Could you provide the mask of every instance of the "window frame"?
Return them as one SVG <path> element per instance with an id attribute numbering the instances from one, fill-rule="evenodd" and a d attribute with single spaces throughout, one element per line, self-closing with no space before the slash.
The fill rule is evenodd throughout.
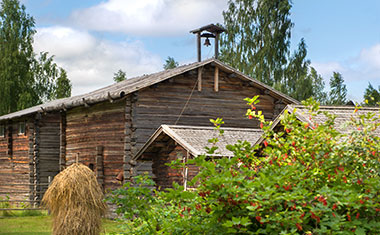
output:
<path id="1" fill-rule="evenodd" d="M 0 138 L 4 138 L 5 136 L 5 125 L 0 124 Z"/>
<path id="2" fill-rule="evenodd" d="M 18 125 L 18 134 L 19 136 L 26 135 L 26 124 L 23 120 L 23 122 L 19 122 Z"/>

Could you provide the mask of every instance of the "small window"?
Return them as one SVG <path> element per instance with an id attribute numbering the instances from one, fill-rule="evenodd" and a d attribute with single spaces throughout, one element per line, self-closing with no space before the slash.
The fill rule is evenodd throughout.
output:
<path id="1" fill-rule="evenodd" d="M 18 131 L 18 135 L 25 135 L 26 132 L 25 129 L 26 131 L 25 122 L 20 122 L 19 124 Z"/>
<path id="2" fill-rule="evenodd" d="M 5 137 L 5 126 L 4 125 L 0 125 L 0 137 Z"/>

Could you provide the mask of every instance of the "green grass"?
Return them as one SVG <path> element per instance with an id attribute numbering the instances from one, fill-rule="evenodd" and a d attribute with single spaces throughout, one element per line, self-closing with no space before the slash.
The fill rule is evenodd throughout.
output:
<path id="1" fill-rule="evenodd" d="M 18 217 L 0 218 L 0 235 L 14 235 L 16 234 L 21 235 L 46 235 L 51 234 L 51 216 L 26 216 L 24 217 Z M 106 219 L 103 220 L 103 221 L 103 228 L 106 234 L 109 233 L 117 233 L 123 232 L 117 227 L 121 223 Z"/>

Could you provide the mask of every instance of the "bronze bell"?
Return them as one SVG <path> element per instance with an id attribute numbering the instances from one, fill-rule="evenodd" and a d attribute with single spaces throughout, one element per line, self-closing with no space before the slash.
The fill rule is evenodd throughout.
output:
<path id="1" fill-rule="evenodd" d="M 207 37 L 205 40 L 204 45 L 208 47 L 209 46 L 211 45 L 209 38 Z"/>

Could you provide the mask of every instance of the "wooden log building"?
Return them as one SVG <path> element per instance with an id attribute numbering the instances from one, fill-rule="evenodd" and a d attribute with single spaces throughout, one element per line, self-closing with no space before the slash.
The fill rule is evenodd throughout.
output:
<path id="1" fill-rule="evenodd" d="M 189 181 L 198 173 L 198 168 L 194 165 L 187 165 L 187 167 L 182 169 L 174 169 L 167 165 L 176 159 L 186 163 L 190 159 L 202 155 L 215 158 L 226 157 L 233 157 L 234 153 L 228 150 L 225 146 L 237 144 L 237 140 L 249 142 L 252 146 L 259 140 L 264 132 L 259 128 L 226 128 L 222 127 L 223 135 L 212 127 L 195 126 L 161 125 L 154 134 L 150 137 L 146 143 L 132 159 L 137 162 L 134 171 L 139 175 L 148 172 L 153 178 L 157 186 L 161 189 L 172 187 L 173 182 L 184 185 L 186 190 Z M 215 153 L 211 154 L 207 153 L 206 148 L 217 147 Z M 213 144 L 208 142 L 208 139 L 218 138 L 218 142 Z M 152 165 L 151 169 L 144 169 L 143 166 L 148 165 Z"/>
<path id="2" fill-rule="evenodd" d="M 61 99 L 2 116 L 0 118 L 0 196 L 4 196 L 3 192 L 22 191 L 34 198 L 40 198 L 39 192 L 47 189 L 39 184 L 48 183 L 48 176 L 54 177 L 60 170 L 78 160 L 96 171 L 99 180 L 105 190 L 114 188 L 121 184 L 115 178 L 122 170 L 126 179 L 137 172 L 133 172 L 135 161 L 130 161 L 161 124 L 210 126 L 209 118 L 223 117 L 226 127 L 247 128 L 254 128 L 258 126 L 257 122 L 245 118 L 246 106 L 244 98 L 260 95 L 260 102 L 256 108 L 262 111 L 268 119 L 274 119 L 287 104 L 297 104 L 297 101 L 239 72 L 216 59 L 210 59 L 152 74 L 134 78 L 82 95 Z M 21 184 L 17 188 L 5 185 L 10 182 Z M 138 169 L 150 169 L 151 163 L 146 163 Z"/>
<path id="3" fill-rule="evenodd" d="M 173 125 L 210 126 L 209 119 L 220 117 L 224 119 L 226 128 L 258 128 L 258 122 L 246 119 L 245 115 L 247 108 L 243 98 L 260 95 L 260 103 L 256 106 L 269 119 L 274 120 L 287 104 L 299 104 L 298 101 L 270 87 L 241 73 L 218 60 L 218 37 L 225 29 L 212 24 L 190 32 L 197 35 L 198 62 L 163 71 L 126 80 L 83 95 L 56 100 L 0 117 L 0 196 L 16 194 L 23 197 L 27 196 L 32 200 L 39 200 L 47 187 L 48 179 L 54 177 L 58 172 L 76 161 L 83 163 L 95 171 L 99 181 L 104 190 L 114 189 L 120 185 L 115 176 L 124 175 L 124 180 L 129 180 L 131 176 L 137 174 L 137 169 L 152 171 L 152 161 L 136 161 L 135 156 L 150 137 L 162 124 Z M 215 39 L 215 57 L 201 62 L 201 48 L 200 43 L 202 37 L 206 37 L 207 46 L 211 37 Z"/>

